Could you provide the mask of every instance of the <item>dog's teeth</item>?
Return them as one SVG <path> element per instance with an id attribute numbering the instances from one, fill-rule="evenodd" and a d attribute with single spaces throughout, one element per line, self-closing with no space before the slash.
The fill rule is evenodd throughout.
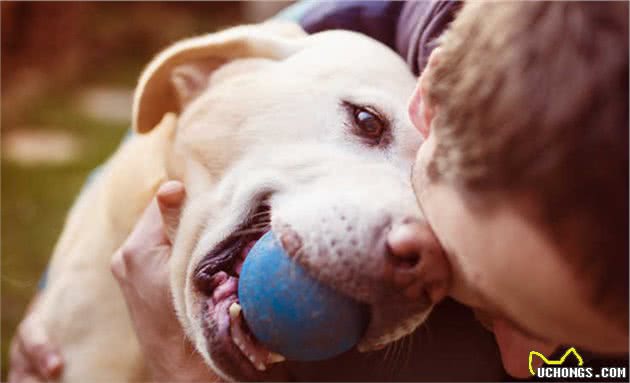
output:
<path id="1" fill-rule="evenodd" d="M 276 363 L 282 362 L 286 360 L 286 358 L 282 355 L 274 352 L 270 352 L 267 358 L 267 363 L 271 364 Z"/>
<path id="2" fill-rule="evenodd" d="M 236 319 L 239 315 L 241 311 L 241 307 L 239 303 L 235 302 L 234 302 L 230 305 L 229 310 L 229 314 L 232 319 Z"/>
<path id="3" fill-rule="evenodd" d="M 228 310 L 231 321 L 230 322 L 230 330 L 232 341 L 242 353 L 258 371 L 266 371 L 267 367 L 264 363 L 277 363 L 286 359 L 282 355 L 274 353 L 269 353 L 266 358 L 263 356 L 257 357 L 255 353 L 251 353 L 251 347 L 256 352 L 256 348 L 248 343 L 247 336 L 243 332 L 240 326 L 241 321 L 240 317 L 242 308 L 239 303 L 234 302 L 229 306 Z"/>

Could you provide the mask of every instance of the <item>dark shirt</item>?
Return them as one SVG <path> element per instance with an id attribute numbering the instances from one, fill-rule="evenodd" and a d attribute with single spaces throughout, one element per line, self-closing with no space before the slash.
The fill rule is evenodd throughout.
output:
<path id="1" fill-rule="evenodd" d="M 404 58 L 413 72 L 417 75 L 424 69 L 430 54 L 436 45 L 436 40 L 443 32 L 453 19 L 456 12 L 462 4 L 458 1 L 411 1 L 407 2 L 393 1 L 327 1 L 319 3 L 301 18 L 300 23 L 307 32 L 312 33 L 333 29 L 342 29 L 360 32 L 380 41 L 396 51 Z"/>

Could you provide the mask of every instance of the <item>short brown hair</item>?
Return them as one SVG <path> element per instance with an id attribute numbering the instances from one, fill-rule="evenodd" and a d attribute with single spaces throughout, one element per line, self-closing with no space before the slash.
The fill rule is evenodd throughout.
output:
<path id="1" fill-rule="evenodd" d="M 430 179 L 451 183 L 473 199 L 509 195 L 530 197 L 537 207 L 534 213 L 524 212 L 569 257 L 577 272 L 588 281 L 592 300 L 627 325 L 628 293 L 628 3 L 542 2 L 514 2 L 498 3 L 472 2 L 466 4 L 442 39 L 439 60 L 424 74 L 428 101 L 437 108 L 431 130 L 436 136 L 436 149 L 427 169 Z"/>

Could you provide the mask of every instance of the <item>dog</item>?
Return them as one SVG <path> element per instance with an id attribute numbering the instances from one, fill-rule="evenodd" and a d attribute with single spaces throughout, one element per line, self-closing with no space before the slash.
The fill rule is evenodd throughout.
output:
<path id="1" fill-rule="evenodd" d="M 412 333 L 425 321 L 435 304 L 426 294 L 410 300 L 382 276 L 387 264 L 386 234 L 393 226 L 423 219 L 410 185 L 410 168 L 422 139 L 407 117 L 406 104 L 417 81 L 400 58 L 384 45 L 362 35 L 346 31 L 332 31 L 308 35 L 295 24 L 277 22 L 237 27 L 179 42 L 160 53 L 142 73 L 134 96 L 133 125 L 135 132 L 105 164 L 100 175 L 80 195 L 69 214 L 51 261 L 47 286 L 36 308 L 46 327 L 66 359 L 62 382 L 108 381 L 125 382 L 148 380 L 142 356 L 120 292 L 109 270 L 110 258 L 126 237 L 158 187 L 166 179 L 179 179 L 186 185 L 187 199 L 175 237 L 170 275 L 171 290 L 177 315 L 189 339 L 210 367 L 225 380 L 344 379 L 387 379 L 377 367 L 355 367 L 372 357 L 381 359 L 386 351 L 376 351 Z M 317 279 L 368 306 L 371 319 L 357 349 L 335 360 L 314 363 L 254 361 L 233 343 L 228 308 L 238 299 L 235 288 L 238 275 L 233 258 L 268 230 L 273 230 L 289 254 Z M 490 336 L 474 324 L 474 319 L 449 303 L 457 318 L 433 324 L 440 336 L 430 348 L 425 342 L 415 357 L 424 370 L 408 369 L 390 379 L 500 379 L 500 362 Z M 452 358 L 463 363 L 460 376 L 449 371 Z M 217 283 L 225 284 L 222 296 L 210 298 Z M 244 349 L 262 348 L 251 339 Z M 462 335 L 473 343 L 462 346 Z M 443 376 L 434 366 L 442 362 Z M 219 272 L 225 277 L 217 282 Z"/>

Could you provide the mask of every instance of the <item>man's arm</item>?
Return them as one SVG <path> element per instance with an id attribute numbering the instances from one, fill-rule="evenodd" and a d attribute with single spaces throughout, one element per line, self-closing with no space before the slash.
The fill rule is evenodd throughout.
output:
<path id="1" fill-rule="evenodd" d="M 462 3 L 453 0 L 409 1 L 331 1 L 319 2 L 308 0 L 302 0 L 283 11 L 277 17 L 283 19 L 289 19 L 300 23 L 303 28 L 309 33 L 321 32 L 326 30 L 339 29 L 349 30 L 361 33 L 371 37 L 385 44 L 397 52 L 408 64 L 414 74 L 419 75 L 427 64 L 428 57 L 437 44 L 437 40 L 453 20 Z"/>

